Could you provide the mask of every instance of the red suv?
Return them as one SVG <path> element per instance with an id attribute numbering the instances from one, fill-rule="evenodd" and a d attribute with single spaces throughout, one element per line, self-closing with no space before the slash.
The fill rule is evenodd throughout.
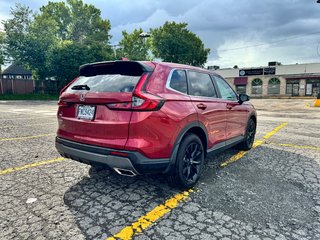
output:
<path id="1" fill-rule="evenodd" d="M 208 153 L 215 152 L 237 145 L 243 150 L 247 150 L 252 147 L 255 135 L 257 118 L 255 108 L 248 102 L 249 98 L 246 94 L 237 95 L 224 79 L 215 73 L 204 69 L 180 64 L 130 61 L 112 61 L 87 64 L 80 67 L 80 76 L 62 90 L 59 102 L 58 117 L 59 128 L 56 139 L 56 147 L 61 156 L 92 165 L 103 165 L 111 168 L 121 175 L 134 176 L 139 174 L 161 172 L 169 175 L 169 179 L 184 188 L 193 187 L 198 180 L 203 170 L 206 157 Z"/>

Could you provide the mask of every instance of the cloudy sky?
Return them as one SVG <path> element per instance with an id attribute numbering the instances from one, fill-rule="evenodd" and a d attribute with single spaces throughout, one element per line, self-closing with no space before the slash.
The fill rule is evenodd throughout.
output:
<path id="1" fill-rule="evenodd" d="M 199 36 L 207 47 L 211 49 L 211 53 L 208 59 L 207 65 L 218 65 L 222 67 L 232 67 L 236 64 L 240 67 L 262 66 L 271 61 L 279 61 L 285 64 L 320 62 L 320 5 L 314 0 L 265 0 L 261 1 L 249 0 L 225 0 L 221 1 L 209 0 L 142 0 L 136 1 L 130 0 L 84 0 L 84 2 L 92 4 L 101 9 L 102 17 L 110 20 L 112 25 L 112 43 L 116 44 L 121 38 L 122 30 L 132 31 L 133 29 L 142 27 L 144 31 L 162 25 L 165 21 L 188 22 L 188 28 Z M 17 2 L 27 5 L 34 11 L 38 11 L 39 7 L 46 4 L 48 0 L 0 0 L 0 20 L 9 18 L 10 9 Z"/>

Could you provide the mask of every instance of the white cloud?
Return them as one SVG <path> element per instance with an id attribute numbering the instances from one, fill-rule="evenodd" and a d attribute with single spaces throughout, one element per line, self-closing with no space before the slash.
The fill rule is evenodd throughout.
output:
<path id="1" fill-rule="evenodd" d="M 304 35 L 308 33 L 317 31 L 320 19 L 320 5 L 314 1 L 298 0 L 267 0 L 263 1 L 241 0 L 226 0 L 222 1 L 202 0 L 141 0 L 137 1 L 127 0 L 84 0 L 84 2 L 93 4 L 101 10 L 103 18 L 110 19 L 112 26 L 111 35 L 113 35 L 112 44 L 117 43 L 121 38 L 121 32 L 125 30 L 130 32 L 135 28 L 143 28 L 144 31 L 161 25 L 166 21 L 188 22 L 190 29 L 201 37 L 206 47 L 212 48 L 208 61 L 208 65 L 213 64 L 230 67 L 234 65 L 247 66 L 265 65 L 269 61 L 277 60 L 284 63 L 303 62 L 319 62 L 320 58 L 316 53 L 316 47 L 320 38 L 320 34 L 311 35 L 304 38 L 292 39 L 272 45 L 223 52 L 222 49 L 232 49 L 238 47 L 272 42 L 282 39 L 290 38 L 296 35 Z M 14 6 L 14 2 L 10 0 L 1 0 L 0 5 L 0 19 L 7 19 L 10 7 Z M 17 2 L 28 5 L 34 10 L 38 10 L 41 5 L 47 4 L 47 0 L 34 1 L 22 0 L 17 0 Z"/>

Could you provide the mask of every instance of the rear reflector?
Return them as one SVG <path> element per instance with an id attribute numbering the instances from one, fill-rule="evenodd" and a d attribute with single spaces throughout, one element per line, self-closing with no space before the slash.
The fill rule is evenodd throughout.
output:
<path id="1" fill-rule="evenodd" d="M 115 155 L 127 157 L 129 155 L 126 153 L 113 151 L 109 153 L 113 154 L 111 155 Z"/>

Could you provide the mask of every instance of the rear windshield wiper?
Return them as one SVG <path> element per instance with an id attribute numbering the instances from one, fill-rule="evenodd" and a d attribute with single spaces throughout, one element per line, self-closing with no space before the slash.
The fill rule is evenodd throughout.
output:
<path id="1" fill-rule="evenodd" d="M 71 88 L 73 90 L 90 90 L 90 87 L 87 85 L 76 85 Z"/>

